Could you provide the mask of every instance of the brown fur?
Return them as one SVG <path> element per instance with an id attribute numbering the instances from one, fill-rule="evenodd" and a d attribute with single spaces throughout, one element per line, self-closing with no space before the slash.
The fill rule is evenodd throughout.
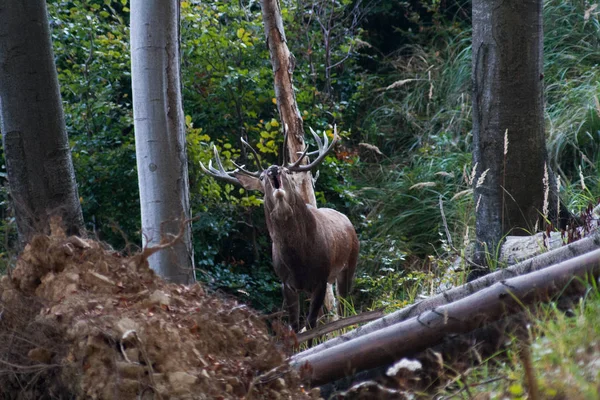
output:
<path id="1" fill-rule="evenodd" d="M 311 303 L 307 323 L 309 329 L 315 327 L 318 315 L 323 305 L 327 283 L 332 283 L 337 280 L 338 292 L 344 298 L 350 291 L 358 257 L 359 243 L 355 230 L 346 216 L 332 209 L 326 208 L 319 209 L 305 203 L 303 199 L 296 189 L 290 172 L 284 167 L 272 166 L 261 173 L 260 179 L 240 174 L 236 176 L 246 189 L 257 189 L 264 193 L 264 206 L 268 229 L 273 243 L 273 263 L 275 271 L 282 282 L 282 288 L 292 328 L 297 332 L 299 327 L 298 292 L 303 291 L 311 294 Z M 282 191 L 274 192 L 279 184 Z"/>

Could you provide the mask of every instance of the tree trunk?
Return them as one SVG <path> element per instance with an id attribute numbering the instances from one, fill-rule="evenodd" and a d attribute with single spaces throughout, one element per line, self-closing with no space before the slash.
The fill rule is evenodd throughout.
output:
<path id="1" fill-rule="evenodd" d="M 463 285 L 403 308 L 388 315 L 319 345 L 297 354 L 293 358 L 294 362 L 299 362 L 309 356 L 357 338 L 402 322 L 429 310 L 457 301 L 503 280 L 516 276 L 533 272 L 595 250 L 600 248 L 600 233 L 597 232 L 591 236 L 555 250 L 548 252 L 505 269 L 501 269 L 495 272 Z"/>
<path id="2" fill-rule="evenodd" d="M 296 160 L 305 148 L 303 121 L 297 105 L 292 80 L 292 76 L 295 65 L 295 58 L 288 48 L 285 35 L 279 0 L 262 0 L 262 12 L 267 45 L 269 49 L 274 73 L 274 86 L 278 110 L 284 129 L 287 133 L 288 139 L 287 143 L 288 159 L 292 162 Z M 306 203 L 316 207 L 316 200 L 312 184 L 311 172 L 294 175 L 301 194 Z M 307 156 L 303 163 L 309 162 Z"/>
<path id="3" fill-rule="evenodd" d="M 50 233 L 50 217 L 59 216 L 68 234 L 83 234 L 83 220 L 67 134 L 52 47 L 46 5 L 43 0 L 0 0 L 0 122 L 11 196 L 14 206 L 20 245 L 26 243 L 34 233 Z"/>
<path id="4" fill-rule="evenodd" d="M 134 122 L 143 237 L 143 245 L 147 246 L 159 243 L 163 236 L 176 235 L 184 222 L 187 226 L 183 239 L 169 249 L 157 253 L 149 258 L 150 266 L 160 275 L 174 282 L 189 283 L 194 281 L 190 217 L 189 192 L 184 116 L 182 106 L 179 52 L 179 0 L 131 0 L 131 45 Z"/>
<path id="5" fill-rule="evenodd" d="M 408 320 L 314 354 L 297 361 L 293 361 L 291 365 L 305 375 L 305 380 L 312 385 L 323 384 L 360 371 L 389 364 L 403 357 L 408 357 L 437 344 L 447 335 L 465 333 L 481 327 L 512 313 L 523 311 L 525 307 L 539 301 L 545 301 L 564 292 L 568 286 L 578 292 L 584 291 L 584 286 L 578 278 L 584 279 L 590 275 L 596 278 L 600 272 L 600 249 L 545 269 L 497 283 L 472 295 L 455 302 L 425 312 Z"/>
<path id="6" fill-rule="evenodd" d="M 475 0 L 473 4 L 473 62 L 473 138 L 474 142 L 473 159 L 477 166 L 474 192 L 476 207 L 476 233 L 479 247 L 475 261 L 482 265 L 485 261 L 485 252 L 494 256 L 504 235 L 531 235 L 536 227 L 543 228 L 542 214 L 544 209 L 544 168 L 547 158 L 544 133 L 543 76 L 543 47 L 542 0 Z M 508 140 L 505 144 L 505 132 Z"/>

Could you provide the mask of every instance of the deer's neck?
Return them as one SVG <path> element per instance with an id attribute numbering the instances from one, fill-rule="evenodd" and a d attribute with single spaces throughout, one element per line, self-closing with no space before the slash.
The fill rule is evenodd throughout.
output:
<path id="1" fill-rule="evenodd" d="M 316 228 L 316 218 L 310 210 L 311 206 L 306 204 L 300 196 L 296 196 L 291 202 L 281 202 L 266 214 L 269 232 L 273 242 L 280 244 L 288 244 L 292 246 L 297 246 L 309 239 L 315 237 L 314 232 Z"/>

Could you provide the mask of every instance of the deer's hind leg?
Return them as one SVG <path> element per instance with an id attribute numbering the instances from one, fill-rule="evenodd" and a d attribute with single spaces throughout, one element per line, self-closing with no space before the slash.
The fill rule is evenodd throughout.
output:
<path id="1" fill-rule="evenodd" d="M 352 288 L 358 257 L 358 249 L 352 252 L 349 258 L 348 265 L 341 272 L 338 276 L 336 285 L 337 293 L 340 298 L 338 302 L 338 312 L 341 317 L 347 317 L 345 308 L 345 302 Z"/>

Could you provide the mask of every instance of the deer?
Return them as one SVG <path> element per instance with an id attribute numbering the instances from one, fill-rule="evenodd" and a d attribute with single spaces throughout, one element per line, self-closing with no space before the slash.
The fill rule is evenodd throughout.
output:
<path id="1" fill-rule="evenodd" d="M 322 141 L 316 133 L 311 129 L 318 147 L 317 151 L 308 155 L 318 154 L 314 160 L 305 165 L 301 164 L 308 152 L 308 145 L 294 163 L 287 163 L 285 157 L 287 131 L 284 138 L 283 151 L 284 155 L 282 165 L 272 165 L 263 170 L 257 152 L 242 138 L 241 142 L 251 150 L 260 170 L 253 172 L 246 170 L 244 165 L 235 164 L 236 170 L 226 171 L 222 164 L 216 146 L 212 147 L 217 168 L 213 167 L 211 159 L 207 168 L 200 162 L 203 172 L 213 177 L 236 185 L 240 185 L 247 190 L 261 192 L 264 197 L 264 209 L 267 227 L 272 243 L 272 259 L 273 267 L 282 284 L 282 293 L 291 328 L 295 332 L 299 332 L 299 293 L 304 292 L 310 294 L 310 303 L 308 316 L 306 320 L 306 329 L 315 328 L 324 303 L 327 285 L 337 282 L 337 291 L 340 297 L 346 298 L 351 290 L 359 253 L 359 241 L 353 225 L 345 215 L 330 208 L 318 208 L 306 203 L 295 184 L 294 178 L 295 174 L 309 172 L 318 166 L 340 138 L 335 129 L 331 145 L 325 132 Z"/>

